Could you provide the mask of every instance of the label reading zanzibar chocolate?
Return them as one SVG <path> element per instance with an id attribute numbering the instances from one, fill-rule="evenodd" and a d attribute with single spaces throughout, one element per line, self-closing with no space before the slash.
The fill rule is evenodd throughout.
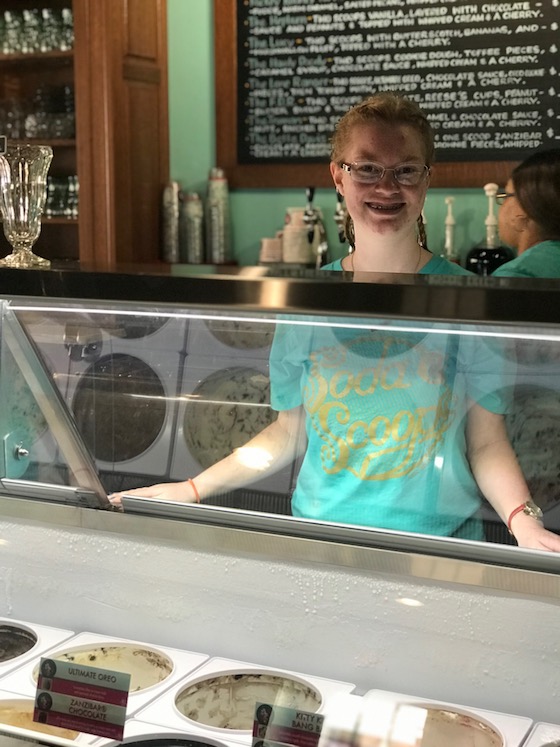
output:
<path id="1" fill-rule="evenodd" d="M 257 703 L 256 705 L 252 736 L 252 747 L 273 747 L 274 743 L 288 744 L 297 747 L 317 747 L 323 725 L 324 716 L 316 713 L 307 711 L 264 703 Z"/>
<path id="2" fill-rule="evenodd" d="M 33 720 L 53 726 L 84 732 L 108 738 L 121 740 L 123 737 L 131 675 L 114 671 L 46 658 L 42 658 L 40 663 Z"/>

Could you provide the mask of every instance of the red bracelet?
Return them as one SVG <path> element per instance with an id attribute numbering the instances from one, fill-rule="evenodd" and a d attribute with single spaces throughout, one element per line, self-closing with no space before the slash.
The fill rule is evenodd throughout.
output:
<path id="1" fill-rule="evenodd" d="M 513 534 L 511 527 L 511 524 L 512 520 L 516 515 L 524 510 L 526 506 L 526 502 L 517 507 L 510 513 L 507 524 L 507 527 L 510 533 Z"/>
<path id="2" fill-rule="evenodd" d="M 194 493 L 196 501 L 196 503 L 200 503 L 201 502 L 201 498 L 198 490 L 193 480 L 194 479 L 188 479 L 187 481 L 190 485 Z"/>

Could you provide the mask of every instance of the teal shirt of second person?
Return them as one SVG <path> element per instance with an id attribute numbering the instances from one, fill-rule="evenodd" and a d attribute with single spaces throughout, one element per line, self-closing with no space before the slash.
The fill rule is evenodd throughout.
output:
<path id="1" fill-rule="evenodd" d="M 472 275 L 473 273 L 457 264 L 450 261 L 440 256 L 433 255 L 430 259 L 416 274 L 445 275 Z M 328 271 L 343 271 L 342 263 L 342 259 L 339 259 L 325 265 L 320 269 Z"/>
<path id="2" fill-rule="evenodd" d="M 550 240 L 538 243 L 528 249 L 514 259 L 500 266 L 493 272 L 493 276 L 500 277 L 539 278 L 560 278 L 560 240 Z"/>

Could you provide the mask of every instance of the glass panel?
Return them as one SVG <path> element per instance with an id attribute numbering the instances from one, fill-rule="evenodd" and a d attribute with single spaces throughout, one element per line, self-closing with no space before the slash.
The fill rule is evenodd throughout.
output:
<path id="1" fill-rule="evenodd" d="M 505 524 L 511 509 L 510 495 L 521 486 L 519 502 L 528 497 L 507 443 L 510 439 L 535 502 L 543 509 L 545 526 L 556 534 L 560 529 L 560 336 L 554 328 L 544 326 L 426 321 L 383 316 L 227 311 L 123 303 L 53 306 L 27 301 L 12 306 L 58 392 L 69 426 L 86 453 L 92 454 L 96 476 L 107 493 L 125 492 L 124 507 L 134 508 L 134 488 L 165 483 L 141 499 L 148 512 L 191 510 L 198 493 L 206 506 L 296 517 L 300 520 L 435 537 L 514 544 Z M 21 423 L 27 439 L 53 451 L 53 428 L 43 405 L 24 388 L 8 417 Z M 59 465 L 45 461 L 33 468 L 48 475 Z M 1 360 L 6 371 L 11 364 L 8 356 Z"/>
<path id="2" fill-rule="evenodd" d="M 88 506 L 110 506 L 89 454 L 83 445 L 74 425 L 53 383 L 56 371 L 48 371 L 8 305 L 2 302 L 0 350 L 1 354 L 0 399 L 0 421 L 2 425 L 0 459 L 0 491 L 12 495 L 21 495 Z"/>

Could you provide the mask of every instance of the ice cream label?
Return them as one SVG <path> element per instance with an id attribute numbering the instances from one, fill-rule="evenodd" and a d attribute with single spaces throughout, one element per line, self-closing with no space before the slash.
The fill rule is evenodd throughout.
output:
<path id="1" fill-rule="evenodd" d="M 42 658 L 39 668 L 33 720 L 53 726 L 74 730 L 112 739 L 122 740 L 131 678 L 130 674 L 79 664 L 46 658 Z"/>
<path id="2" fill-rule="evenodd" d="M 273 747 L 277 744 L 290 745 L 297 747 L 317 747 L 323 724 L 324 716 L 319 714 L 298 709 L 279 706 L 263 703 L 257 703 L 256 705 L 252 736 L 252 747 Z"/>

